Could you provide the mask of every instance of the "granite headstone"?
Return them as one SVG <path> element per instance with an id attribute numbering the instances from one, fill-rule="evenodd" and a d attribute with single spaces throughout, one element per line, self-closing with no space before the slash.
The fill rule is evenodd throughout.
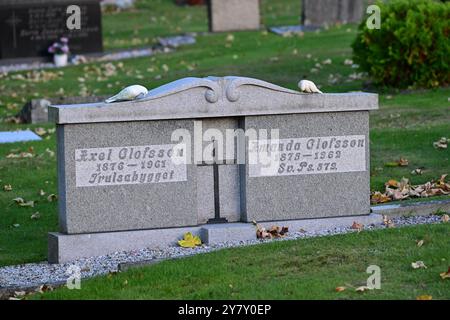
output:
<path id="1" fill-rule="evenodd" d="M 103 51 L 100 0 L 0 0 L 0 59 L 9 59 L 48 56 L 48 47 L 62 36 L 68 37 L 71 52 L 75 54 Z M 69 30 L 67 26 L 67 19 L 71 16 L 67 12 L 67 8 L 71 5 L 77 5 L 80 9 L 81 28 Z"/>
<path id="2" fill-rule="evenodd" d="M 51 235 L 49 246 L 55 261 L 60 259 L 81 233 L 86 241 L 92 241 L 89 235 L 121 242 L 120 246 L 101 242 L 110 250 L 129 248 L 130 242 L 142 243 L 149 230 L 200 226 L 219 217 L 224 222 L 278 221 L 317 218 L 368 215 L 370 211 L 369 194 L 369 111 L 378 108 L 377 94 L 361 93 L 337 94 L 304 94 L 256 79 L 237 77 L 183 78 L 150 91 L 143 99 L 127 102 L 49 106 L 49 116 L 57 124 L 57 142 L 60 233 Z M 264 162 L 265 151 L 270 154 L 271 163 Z M 123 231 L 127 240 L 126 244 L 119 238 Z"/>
<path id="3" fill-rule="evenodd" d="M 368 0 L 302 0 L 302 24 L 306 26 L 316 26 L 333 25 L 339 23 L 359 23 L 364 15 L 364 6 Z"/>
<path id="4" fill-rule="evenodd" d="M 209 0 L 208 5 L 209 27 L 210 31 L 215 32 L 250 30 L 258 30 L 260 27 L 260 15 L 259 0 L 229 0 L 225 1 L 221 0 Z"/>

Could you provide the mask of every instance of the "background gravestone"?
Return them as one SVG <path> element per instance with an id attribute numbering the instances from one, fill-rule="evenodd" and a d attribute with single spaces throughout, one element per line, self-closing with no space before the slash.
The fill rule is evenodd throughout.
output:
<path id="1" fill-rule="evenodd" d="M 229 0 L 225 1 L 221 0 L 210 0 L 208 4 L 209 22 L 209 29 L 213 32 L 248 30 L 256 30 L 260 28 L 260 19 L 259 0 Z"/>
<path id="2" fill-rule="evenodd" d="M 0 59 L 5 59 L 48 56 L 47 48 L 62 36 L 69 37 L 69 45 L 72 53 L 77 54 L 93 52 L 99 52 L 103 51 L 101 27 L 101 13 L 100 0 L 0 0 Z M 68 5 L 78 5 L 81 10 L 81 30 L 68 30 L 66 23 L 69 16 L 66 12 Z"/>
<path id="3" fill-rule="evenodd" d="M 303 0 L 302 5 L 302 24 L 306 26 L 315 26 L 332 25 L 338 23 L 359 23 L 364 16 L 365 6 L 369 1 L 365 0 Z"/>
<path id="4" fill-rule="evenodd" d="M 91 96 L 57 97 L 49 98 L 33 99 L 27 102 L 17 116 L 20 118 L 22 123 L 31 123 L 35 124 L 48 122 L 48 107 L 53 104 L 72 104 L 89 103 L 102 102 L 110 96 L 106 95 L 107 96 Z"/>

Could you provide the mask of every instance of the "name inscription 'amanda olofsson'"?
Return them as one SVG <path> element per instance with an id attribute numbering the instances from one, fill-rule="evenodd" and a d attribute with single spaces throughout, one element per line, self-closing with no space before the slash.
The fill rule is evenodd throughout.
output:
<path id="1" fill-rule="evenodd" d="M 366 137 L 363 135 L 353 135 L 351 136 L 336 136 L 281 139 L 277 141 L 271 140 L 251 140 L 249 143 L 249 157 L 253 159 L 254 164 L 249 166 L 249 177 L 279 176 L 294 175 L 319 174 L 366 171 Z"/>
<path id="2" fill-rule="evenodd" d="M 187 169 L 185 161 L 178 162 L 172 160 L 176 157 L 181 160 L 185 155 L 185 149 L 174 149 L 175 144 L 161 145 L 135 146 L 80 149 L 75 149 L 76 177 L 76 186 L 81 187 L 113 185 L 159 183 L 187 181 Z"/>

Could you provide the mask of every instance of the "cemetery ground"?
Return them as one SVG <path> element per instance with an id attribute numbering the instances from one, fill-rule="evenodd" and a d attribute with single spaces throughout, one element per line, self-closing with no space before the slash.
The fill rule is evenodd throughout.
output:
<path id="1" fill-rule="evenodd" d="M 383 191 L 385 181 L 406 177 L 414 184 L 424 183 L 450 172 L 450 149 L 435 149 L 432 143 L 450 135 L 450 87 L 427 90 L 391 91 L 366 87 L 366 78 L 351 66 L 351 44 L 356 34 L 356 26 L 343 26 L 299 36 L 282 37 L 263 31 L 198 35 L 196 45 L 179 48 L 175 52 L 119 62 L 86 64 L 55 70 L 20 72 L 0 76 L 0 131 L 30 129 L 42 133 L 43 141 L 0 145 L 0 186 L 11 185 L 11 190 L 0 190 L 0 266 L 46 260 L 47 232 L 57 230 L 57 202 L 52 195 L 57 193 L 54 125 L 12 124 L 6 120 L 17 113 L 24 102 L 37 97 L 47 97 L 114 94 L 127 85 L 138 83 L 153 88 L 176 79 L 189 76 L 238 75 L 258 78 L 295 90 L 299 79 L 308 78 L 320 85 L 323 92 L 344 92 L 362 90 L 377 90 L 380 94 L 380 109 L 371 114 L 371 190 Z M 413 298 L 422 294 L 429 294 L 436 298 L 449 298 L 448 284 L 440 279 L 439 274 L 448 268 L 450 258 L 448 254 L 450 228 L 448 224 L 399 228 L 322 238 L 273 243 L 245 248 L 231 249 L 176 261 L 168 261 L 148 268 L 132 270 L 122 274 L 85 281 L 81 291 L 56 291 L 44 296 L 50 298 L 268 298 Z M 127 13 L 106 15 L 104 20 L 105 46 L 110 49 L 151 44 L 152 37 L 189 31 L 206 31 L 206 26 L 201 24 L 203 11 L 198 8 L 173 8 L 152 14 L 162 29 L 146 29 L 144 15 L 148 2 L 144 2 L 138 12 L 143 16 L 132 21 Z M 353 288 L 337 294 L 334 287 L 364 285 L 368 275 L 364 271 L 370 263 L 382 266 L 383 289 L 356 295 Z M 262 8 L 269 26 L 273 15 L 280 14 L 287 25 L 296 23 L 294 15 L 287 15 L 275 6 L 270 11 L 266 1 Z M 424 260 L 429 269 L 412 270 L 411 261 Z M 408 166 L 391 166 L 401 158 L 408 159 Z M 12 200 L 21 197 L 29 205 L 21 206 Z M 412 175 L 412 170 L 423 167 L 422 175 Z M 425 239 L 425 245 L 418 249 L 415 240 Z M 169 3 L 162 1 L 163 8 Z"/>
<path id="2" fill-rule="evenodd" d="M 341 235 L 292 241 L 280 241 L 248 247 L 228 249 L 177 260 L 165 261 L 152 266 L 132 269 L 127 271 L 82 281 L 80 290 L 60 289 L 31 297 L 35 299 L 294 299 L 415 299 L 419 296 L 429 295 L 436 299 L 450 299 L 449 282 L 438 276 L 448 268 L 448 249 L 450 245 L 449 224 L 438 224 L 398 228 Z M 381 269 L 381 290 L 355 291 L 361 286 L 366 286 L 367 275 L 366 268 L 370 265 L 378 265 Z M 413 269 L 410 264 L 418 260 L 426 262 L 427 269 Z M 416 239 L 425 239 L 425 244 L 419 248 L 416 243 Z M 344 291 L 336 293 L 336 287 L 346 287 Z"/>

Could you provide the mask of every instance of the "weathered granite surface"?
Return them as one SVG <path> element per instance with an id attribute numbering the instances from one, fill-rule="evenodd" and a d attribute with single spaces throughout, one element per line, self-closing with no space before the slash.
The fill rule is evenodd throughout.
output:
<path id="1" fill-rule="evenodd" d="M 243 210 L 246 221 L 260 221 L 283 220 L 319 217 L 344 216 L 367 214 L 370 212 L 370 204 L 369 139 L 368 135 L 369 123 L 369 114 L 366 110 L 357 112 L 344 112 L 267 116 L 250 116 L 245 118 L 245 129 L 280 128 L 280 139 L 292 139 L 306 137 L 337 137 L 361 135 L 365 140 L 365 145 L 358 154 L 359 160 L 349 156 L 350 166 L 342 172 L 324 171 L 315 171 L 310 174 L 298 175 L 254 177 L 250 176 L 250 166 L 246 166 L 245 183 L 245 192 L 246 204 Z M 310 152 L 312 156 L 308 158 L 302 158 L 306 154 L 302 152 L 300 163 L 314 157 L 316 152 L 323 153 L 323 149 L 315 149 Z M 332 163 L 336 161 L 327 154 L 324 160 L 319 160 L 314 163 Z M 336 149 L 325 148 L 327 153 Z M 356 169 L 353 173 L 347 171 Z"/>
<path id="2" fill-rule="evenodd" d="M 367 4 L 368 0 L 302 0 L 302 23 L 306 26 L 316 26 L 333 25 L 339 23 L 358 23 L 363 19 L 365 8 Z"/>
<path id="3" fill-rule="evenodd" d="M 171 144 L 171 132 L 179 127 L 183 127 L 192 130 L 193 122 L 185 119 L 175 121 L 103 123 L 57 126 L 58 150 L 58 174 L 60 231 L 68 233 L 82 233 L 171 227 L 197 225 L 196 186 L 196 177 L 195 167 L 187 166 L 187 173 L 185 181 L 158 183 L 132 184 L 118 184 L 99 186 L 77 187 L 76 177 L 82 173 L 76 173 L 75 149 L 157 145 Z"/>
<path id="4" fill-rule="evenodd" d="M 260 28 L 260 17 L 259 0 L 210 0 L 208 8 L 209 16 L 209 29 L 213 32 L 233 31 L 248 30 L 256 30 Z"/>

